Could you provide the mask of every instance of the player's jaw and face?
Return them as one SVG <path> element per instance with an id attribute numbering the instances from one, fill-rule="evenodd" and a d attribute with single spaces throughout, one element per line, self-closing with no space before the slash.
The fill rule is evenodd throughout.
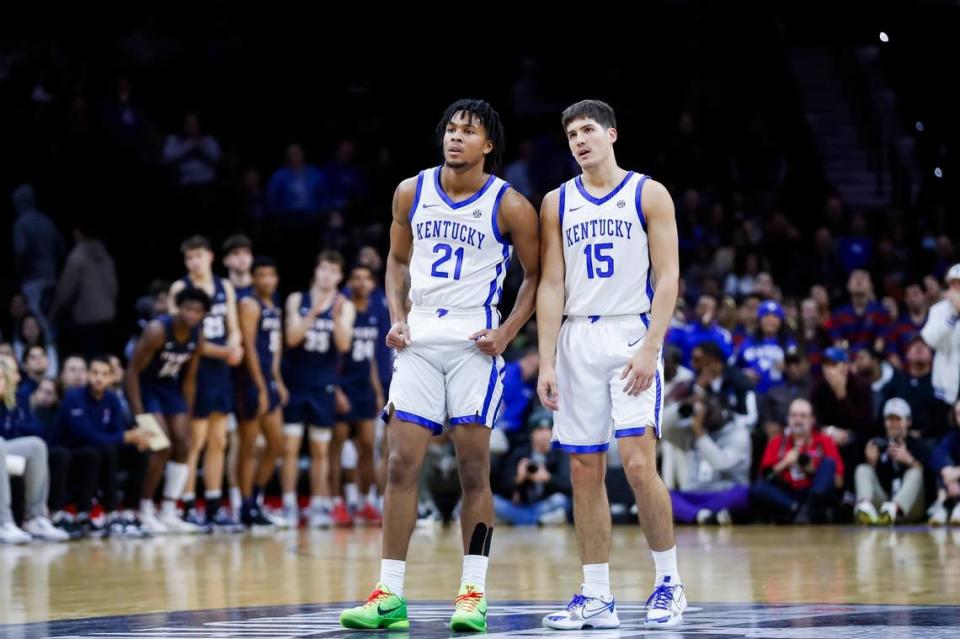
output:
<path id="1" fill-rule="evenodd" d="M 269 266 L 262 266 L 254 271 L 252 275 L 252 281 L 254 289 L 258 297 L 265 300 L 271 300 L 277 289 L 279 278 L 276 268 Z"/>
<path id="2" fill-rule="evenodd" d="M 192 328 L 200 323 L 206 314 L 206 310 L 201 302 L 190 300 L 182 302 L 178 308 L 178 316 L 188 327 Z"/>
<path id="3" fill-rule="evenodd" d="M 103 362 L 95 361 L 90 364 L 88 375 L 88 382 L 92 390 L 97 394 L 103 393 L 110 385 L 112 381 L 112 371 L 110 366 Z"/>
<path id="4" fill-rule="evenodd" d="M 375 285 L 371 272 L 364 268 L 355 268 L 352 272 L 348 281 L 348 286 L 355 296 L 362 300 L 367 300 L 373 291 Z"/>
<path id="5" fill-rule="evenodd" d="M 209 276 L 212 272 L 213 253 L 207 249 L 203 248 L 187 250 L 184 255 L 184 264 L 190 276 L 205 277 Z"/>
<path id="6" fill-rule="evenodd" d="M 605 128 L 593 118 L 582 117 L 569 122 L 566 127 L 568 145 L 573 156 L 581 168 L 585 171 L 601 165 L 613 155 L 613 145 L 616 141 L 618 135 L 615 128 Z"/>
<path id="7" fill-rule="evenodd" d="M 325 292 L 335 289 L 341 282 L 343 275 L 341 267 L 335 263 L 322 261 L 317 264 L 314 275 L 314 283 L 318 290 Z"/>
<path id="8" fill-rule="evenodd" d="M 244 274 L 250 272 L 253 260 L 252 252 L 247 248 L 237 248 L 230 252 L 224 259 L 224 264 L 230 272 Z"/>
<path id="9" fill-rule="evenodd" d="M 484 162 L 485 156 L 493 150 L 493 143 L 488 137 L 487 132 L 477 116 L 468 113 L 458 112 L 451 118 L 446 127 L 442 142 L 445 166 L 455 169 L 461 169 L 470 168 L 479 163 Z"/>

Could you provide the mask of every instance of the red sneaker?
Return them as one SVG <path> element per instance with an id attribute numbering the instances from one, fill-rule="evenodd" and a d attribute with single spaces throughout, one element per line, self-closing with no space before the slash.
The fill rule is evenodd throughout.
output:
<path id="1" fill-rule="evenodd" d="M 357 514 L 358 519 L 367 526 L 378 526 L 382 525 L 382 516 L 378 509 L 367 501 Z"/>
<path id="2" fill-rule="evenodd" d="M 352 517 L 349 512 L 346 505 L 343 501 L 339 501 L 334 507 L 331 514 L 335 527 L 352 527 L 354 522 Z"/>

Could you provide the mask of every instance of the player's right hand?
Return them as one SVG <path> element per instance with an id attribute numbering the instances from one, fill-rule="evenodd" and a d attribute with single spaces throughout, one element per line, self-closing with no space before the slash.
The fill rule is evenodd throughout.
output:
<path id="1" fill-rule="evenodd" d="M 541 367 L 538 380 L 537 389 L 539 398 L 543 406 L 552 411 L 558 411 L 559 398 L 556 374 L 554 368 Z"/>
<path id="2" fill-rule="evenodd" d="M 268 395 L 265 389 L 258 392 L 258 409 L 255 417 L 261 417 L 266 414 L 269 404 L 269 400 Z"/>
<path id="3" fill-rule="evenodd" d="M 388 347 L 398 350 L 402 350 L 411 343 L 409 327 L 405 321 L 398 321 L 393 324 L 386 337 L 386 343 Z"/>
<path id="4" fill-rule="evenodd" d="M 149 447 L 150 440 L 154 437 L 154 433 L 142 427 L 138 427 L 124 432 L 124 442 L 134 446 L 141 451 Z"/>

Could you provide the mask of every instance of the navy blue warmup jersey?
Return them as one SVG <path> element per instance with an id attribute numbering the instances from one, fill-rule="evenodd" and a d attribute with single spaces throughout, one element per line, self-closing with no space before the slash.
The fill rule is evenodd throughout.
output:
<path id="1" fill-rule="evenodd" d="M 165 341 L 161 349 L 157 351 L 148 365 L 140 374 L 141 384 L 180 385 L 183 369 L 188 362 L 199 345 L 200 333 L 200 325 L 193 327 L 185 341 L 181 342 L 176 341 L 174 326 L 174 318 L 169 315 L 161 315 L 156 319 L 163 324 L 165 331 Z"/>
<path id="2" fill-rule="evenodd" d="M 371 363 L 374 358 L 379 340 L 383 339 L 382 329 L 378 315 L 370 305 L 366 311 L 357 313 L 353 331 L 351 348 L 347 353 L 343 354 L 340 372 L 340 381 L 342 385 L 351 385 L 371 383 Z"/>
<path id="3" fill-rule="evenodd" d="M 313 320 L 312 324 L 307 328 L 303 342 L 295 348 L 288 349 L 283 359 L 284 380 L 288 386 L 313 387 L 325 387 L 335 381 L 337 366 L 337 354 L 333 337 L 334 323 L 331 306 Z M 298 310 L 301 317 L 305 317 L 309 312 L 311 307 L 311 291 L 303 291 Z"/>
<path id="4" fill-rule="evenodd" d="M 282 329 L 282 310 L 276 305 L 268 306 L 258 298 L 254 298 L 260 306 L 261 313 L 255 341 L 255 345 L 261 371 L 264 378 L 268 382 L 273 379 L 273 364 L 274 354 L 280 349 Z"/>
<path id="5" fill-rule="evenodd" d="M 213 276 L 214 292 L 211 298 L 211 307 L 203 321 L 203 333 L 206 340 L 211 343 L 221 346 L 225 346 L 227 342 L 227 296 L 223 278 Z M 185 276 L 181 281 L 189 288 L 200 288 L 193 283 L 189 276 Z"/>

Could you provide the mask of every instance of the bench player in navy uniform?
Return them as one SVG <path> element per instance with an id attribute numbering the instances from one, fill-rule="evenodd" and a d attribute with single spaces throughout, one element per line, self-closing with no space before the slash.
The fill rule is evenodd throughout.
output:
<path id="1" fill-rule="evenodd" d="M 253 260 L 253 244 L 248 236 L 240 234 L 228 236 L 222 245 L 223 263 L 228 272 L 228 277 L 235 290 L 237 301 L 253 295 L 251 267 Z"/>
<path id="2" fill-rule="evenodd" d="M 238 409 L 240 448 L 238 462 L 238 476 L 243 499 L 241 510 L 241 522 L 248 526 L 273 526 L 272 522 L 264 515 L 260 501 L 266 484 L 273 472 L 275 464 L 283 449 L 283 440 L 281 406 L 287 403 L 288 394 L 280 373 L 282 321 L 282 310 L 273 302 L 278 285 L 278 277 L 275 261 L 266 257 L 258 257 L 252 267 L 254 294 L 240 302 L 240 324 L 245 350 L 244 366 L 238 384 Z M 262 433 L 267 445 L 255 468 L 257 436 Z"/>
<path id="3" fill-rule="evenodd" d="M 233 409 L 234 397 L 231 368 L 240 364 L 243 355 L 237 318 L 236 294 L 230 281 L 213 274 L 212 267 L 214 256 L 207 239 L 201 236 L 193 236 L 181 244 L 187 275 L 170 286 L 171 298 L 180 290 L 190 287 L 201 289 L 211 298 L 211 308 L 203 322 L 204 344 L 198 371 L 197 394 L 191 421 L 191 444 L 187 462 L 189 474 L 183 497 L 187 521 L 203 529 L 214 527 L 222 531 L 237 532 L 243 530 L 222 506 L 223 470 L 227 440 L 227 428 L 228 418 Z M 204 481 L 206 508 L 202 514 L 196 507 L 195 498 L 197 469 L 200 453 L 204 450 Z"/>
<path id="4" fill-rule="evenodd" d="M 144 483 L 140 509 L 140 521 L 143 530 L 151 534 L 197 532 L 198 527 L 180 519 L 175 507 L 189 476 L 187 462 L 190 440 L 189 416 L 194 405 L 198 365 L 204 341 L 201 328 L 202 321 L 210 308 L 210 297 L 200 289 L 186 288 L 179 291 L 175 298 L 177 315 L 163 315 L 149 322 L 136 342 L 127 373 L 127 398 L 134 416 L 152 413 L 170 438 L 171 447 L 152 453 Z M 159 519 L 155 513 L 153 498 L 163 473 L 165 474 L 162 511 Z"/>
<path id="5" fill-rule="evenodd" d="M 296 526 L 299 522 L 296 491 L 299 465 L 299 452 L 304 431 L 308 430 L 311 459 L 310 483 L 311 495 L 308 523 L 312 528 L 330 526 L 332 504 L 329 483 L 329 445 L 335 420 L 335 387 L 337 383 L 338 354 L 350 348 L 355 310 L 352 303 L 339 293 L 338 287 L 343 276 L 344 260 L 337 251 L 323 251 L 318 257 L 311 288 L 307 291 L 291 293 L 286 302 L 286 344 L 288 349 L 284 361 L 285 378 L 290 387 L 290 401 L 284 412 L 284 459 L 281 480 L 283 492 L 284 518 L 289 526 Z"/>
<path id="6" fill-rule="evenodd" d="M 376 419 L 385 402 L 375 355 L 377 344 L 385 338 L 386 326 L 382 324 L 371 296 L 376 286 L 374 273 L 368 266 L 358 265 L 353 267 L 348 282 L 351 300 L 356 310 L 350 349 L 341 356 L 339 384 L 348 404 L 346 411 L 338 414 L 330 451 L 331 469 L 331 489 L 335 500 L 332 514 L 334 525 L 351 526 L 354 520 L 341 495 L 341 454 L 346 438 L 352 438 L 357 452 L 357 465 L 358 483 L 364 502 L 356 514 L 359 520 L 369 525 L 381 525 L 382 516 L 369 489 L 375 485 L 374 452 Z"/>

